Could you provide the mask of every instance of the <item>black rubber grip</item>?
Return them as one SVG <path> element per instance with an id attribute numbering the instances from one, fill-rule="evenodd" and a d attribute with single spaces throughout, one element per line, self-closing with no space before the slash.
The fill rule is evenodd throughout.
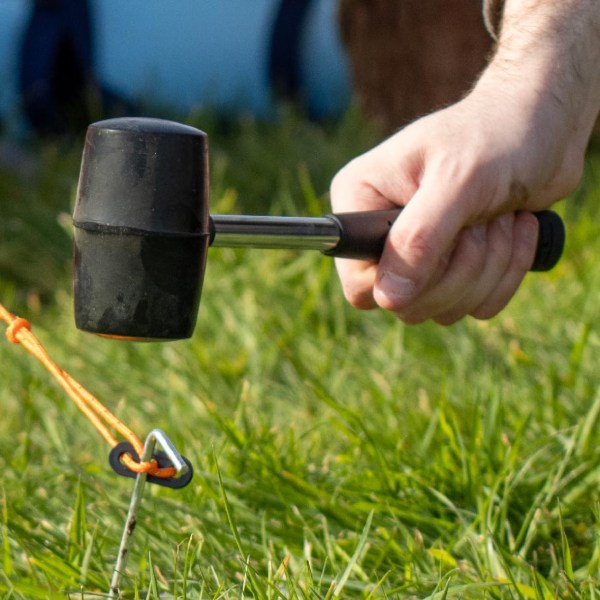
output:
<path id="1" fill-rule="evenodd" d="M 402 209 L 393 210 L 371 211 L 332 214 L 327 216 L 337 223 L 340 233 L 340 239 L 337 245 L 323 253 L 330 256 L 358 259 L 373 260 L 380 259 L 389 230 Z M 553 268 L 561 257 L 565 241 L 565 229 L 562 220 L 556 213 L 549 211 L 533 213 L 539 223 L 539 235 L 536 253 L 531 271 L 547 271 Z"/>
<path id="2" fill-rule="evenodd" d="M 560 217 L 555 213 L 551 211 L 542 211 L 533 214 L 538 219 L 539 225 L 539 233 L 536 254 L 530 271 L 547 271 L 551 269 L 558 263 L 563 251 L 566 236 L 564 223 Z"/>
<path id="3" fill-rule="evenodd" d="M 335 221 L 339 229 L 339 241 L 334 248 L 323 251 L 325 255 L 346 258 L 373 260 L 378 260 L 382 253 L 387 236 L 391 227 L 400 213 L 402 209 L 392 209 L 394 210 L 366 211 L 330 214 L 326 216 Z"/>

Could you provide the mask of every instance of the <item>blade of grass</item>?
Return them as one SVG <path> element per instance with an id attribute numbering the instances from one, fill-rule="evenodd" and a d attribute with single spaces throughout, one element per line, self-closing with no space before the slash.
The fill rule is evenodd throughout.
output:
<path id="1" fill-rule="evenodd" d="M 355 550 L 352 556 L 340 578 L 336 582 L 335 589 L 333 593 L 333 597 L 338 597 L 342 592 L 352 572 L 363 557 L 363 554 L 366 550 L 369 534 L 373 517 L 373 511 L 368 516 Z"/>
<path id="2" fill-rule="evenodd" d="M 244 561 L 243 557 L 248 556 L 244 548 L 240 534 L 234 521 L 231 508 L 223 482 L 220 469 L 216 455 L 212 455 L 214 460 L 224 509 L 229 527 L 234 538 L 235 543 L 239 553 L 240 558 L 243 562 L 245 569 L 245 575 L 250 581 L 253 594 L 258 598 L 262 599 L 266 598 L 263 588 L 259 584 L 258 580 L 253 570 L 248 562 Z"/>

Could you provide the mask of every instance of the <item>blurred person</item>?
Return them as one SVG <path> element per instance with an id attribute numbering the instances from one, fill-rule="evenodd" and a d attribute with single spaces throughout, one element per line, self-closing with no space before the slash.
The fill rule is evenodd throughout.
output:
<path id="1" fill-rule="evenodd" d="M 381 260 L 375 263 L 337 258 L 336 262 L 344 293 L 350 304 L 363 309 L 379 307 L 392 312 L 409 325 L 431 320 L 447 326 L 469 315 L 479 319 L 492 318 L 508 304 L 534 260 L 538 231 L 537 221 L 529 212 L 545 209 L 575 190 L 581 177 L 586 147 L 600 107 L 600 3 L 594 0 L 486 0 L 484 10 L 486 22 L 498 41 L 490 61 L 472 88 L 460 101 L 415 121 L 341 169 L 331 183 L 331 203 L 335 212 L 405 207 L 389 234 Z"/>
<path id="2" fill-rule="evenodd" d="M 32 128 L 39 134 L 62 134 L 72 127 L 89 121 L 87 95 L 93 81 L 92 50 L 92 33 L 89 6 L 87 0 L 34 0 L 22 41 L 19 78 L 23 110 Z"/>
<path id="3" fill-rule="evenodd" d="M 22 39 L 19 68 L 19 84 L 22 108 L 30 126 L 35 133 L 42 136 L 62 135 L 85 128 L 89 122 L 107 116 L 120 116 L 137 111 L 132 103 L 101 84 L 95 75 L 93 19 L 89 0 L 33 0 Z"/>

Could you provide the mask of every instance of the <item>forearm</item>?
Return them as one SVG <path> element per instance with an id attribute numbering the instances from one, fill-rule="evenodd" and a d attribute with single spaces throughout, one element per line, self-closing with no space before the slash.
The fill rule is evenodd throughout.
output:
<path id="1" fill-rule="evenodd" d="M 505 0 L 496 53 L 475 88 L 498 90 L 498 82 L 503 83 L 503 94 L 516 96 L 522 107 L 531 108 L 532 116 L 555 118 L 564 130 L 565 142 L 579 149 L 584 148 L 600 108 L 600 3 L 596 0 Z"/>

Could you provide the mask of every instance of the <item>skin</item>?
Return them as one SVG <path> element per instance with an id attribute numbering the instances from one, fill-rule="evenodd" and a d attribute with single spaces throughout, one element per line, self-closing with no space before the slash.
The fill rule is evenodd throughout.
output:
<path id="1" fill-rule="evenodd" d="M 457 103 L 418 120 L 342 168 L 331 183 L 331 204 L 336 212 L 406 207 L 391 229 L 380 263 L 335 259 L 345 296 L 354 307 L 365 309 L 380 307 L 394 313 L 403 321 L 413 325 L 430 319 L 447 326 L 469 315 L 479 319 L 492 318 L 508 304 L 534 260 L 538 231 L 537 220 L 528 212 L 546 209 L 575 190 L 582 175 L 585 151 L 600 104 L 600 3 L 596 0 L 507 0 L 497 48 L 486 70 L 468 94 Z"/>

